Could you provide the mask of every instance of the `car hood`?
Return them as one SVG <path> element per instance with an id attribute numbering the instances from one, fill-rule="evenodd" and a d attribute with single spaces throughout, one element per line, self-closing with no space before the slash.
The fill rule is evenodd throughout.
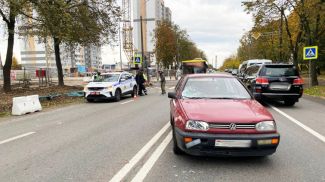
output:
<path id="1" fill-rule="evenodd" d="M 87 87 L 104 87 L 113 86 L 119 83 L 116 82 L 91 82 L 87 84 Z"/>
<path id="2" fill-rule="evenodd" d="M 265 120 L 273 120 L 272 116 L 261 104 L 254 100 L 248 99 L 250 100 L 240 100 L 218 99 L 184 99 L 179 101 L 181 105 L 188 118 L 194 120 L 200 120 L 208 122 L 217 123 L 228 123 L 232 122 L 239 123 L 256 123 Z"/>

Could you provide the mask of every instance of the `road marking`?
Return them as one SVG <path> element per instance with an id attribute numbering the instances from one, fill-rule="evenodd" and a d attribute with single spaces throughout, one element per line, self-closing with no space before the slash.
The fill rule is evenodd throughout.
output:
<path id="1" fill-rule="evenodd" d="M 127 101 L 120 104 L 123 105 L 134 101 L 135 100 L 131 100 Z"/>
<path id="2" fill-rule="evenodd" d="M 1 141 L 0 140 L 0 145 L 3 144 L 16 140 L 20 138 L 22 138 L 33 134 L 36 132 L 27 132 L 29 133 L 22 134 L 8 139 Z"/>
<path id="3" fill-rule="evenodd" d="M 157 148 L 150 157 L 132 180 L 131 182 L 136 182 L 143 181 L 156 162 L 159 158 L 167 146 L 170 142 L 172 138 L 172 132 L 170 131 L 169 133 L 163 141 Z"/>
<path id="4" fill-rule="evenodd" d="M 170 87 L 169 90 L 171 90 L 175 89 L 175 87 Z"/>
<path id="5" fill-rule="evenodd" d="M 145 144 L 145 146 L 139 151 L 137 153 L 134 157 L 117 172 L 110 181 L 111 182 L 119 182 L 123 180 L 123 179 L 130 171 L 144 156 L 149 150 L 159 139 L 167 130 L 170 126 L 170 122 L 169 122 L 152 138 L 151 138 L 149 142 Z"/>
<path id="6" fill-rule="evenodd" d="M 309 127 L 305 125 L 299 121 L 285 113 L 279 109 L 271 105 L 269 105 L 272 109 L 276 111 L 290 120 L 305 130 L 319 139 L 323 142 L 325 143 L 325 137 L 320 134 Z"/>

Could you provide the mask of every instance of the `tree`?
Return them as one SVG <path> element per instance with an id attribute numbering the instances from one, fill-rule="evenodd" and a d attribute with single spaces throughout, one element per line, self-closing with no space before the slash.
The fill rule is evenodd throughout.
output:
<path id="1" fill-rule="evenodd" d="M 176 36 L 176 34 L 171 23 L 166 21 L 163 21 L 158 24 L 158 27 L 154 30 L 155 34 L 154 38 L 155 44 L 155 51 L 158 64 L 162 64 L 164 68 L 166 68 L 170 65 L 172 65 L 177 55 Z"/>
<path id="2" fill-rule="evenodd" d="M 279 21 L 280 25 L 279 32 L 280 36 L 279 43 L 280 55 L 285 52 L 282 45 L 282 40 L 286 40 L 287 46 L 291 53 L 288 58 L 292 58 L 293 62 L 298 68 L 298 61 L 302 56 L 300 52 L 302 51 L 303 41 L 305 45 L 320 45 L 323 36 L 325 31 L 325 2 L 322 0 L 289 0 L 285 1 L 269 0 L 261 0 L 263 1 L 245 2 L 243 3 L 246 8 L 246 11 L 252 13 L 255 21 L 255 26 L 264 26 L 270 24 L 271 21 Z M 316 61 L 312 61 L 311 68 L 312 85 L 317 85 L 318 83 L 316 71 Z M 286 35 L 288 37 L 282 36 L 282 25 L 284 19 Z"/>
<path id="3" fill-rule="evenodd" d="M 49 37 L 52 37 L 54 42 L 54 48 L 56 64 L 58 72 L 59 87 L 64 85 L 63 77 L 63 73 L 60 55 L 60 45 L 64 43 L 72 45 L 74 44 L 89 45 L 89 44 L 100 45 L 109 42 L 114 39 L 117 32 L 117 24 L 119 16 L 120 16 L 119 9 L 115 4 L 115 0 L 82 0 L 84 1 L 76 0 L 33 0 L 32 4 L 37 13 L 33 17 L 29 17 L 33 20 L 33 33 L 44 40 Z"/>
<path id="4" fill-rule="evenodd" d="M 21 70 L 22 68 L 20 64 L 18 62 L 16 57 L 14 55 L 12 59 L 12 64 L 11 69 L 17 70 Z"/>
<path id="5" fill-rule="evenodd" d="M 230 69 L 236 69 L 238 68 L 240 64 L 240 60 L 234 55 L 233 55 L 228 58 L 226 58 L 222 66 L 223 67 L 220 67 L 221 70 Z"/>
<path id="6" fill-rule="evenodd" d="M 3 88 L 5 92 L 7 92 L 11 91 L 11 83 L 10 72 L 11 70 L 13 53 L 14 41 L 16 23 L 16 19 L 19 14 L 26 14 L 23 12 L 24 8 L 28 2 L 27 0 L 0 0 L 0 14 L 7 27 L 8 38 L 7 45 L 7 49 L 6 54 L 5 63 L 3 67 L 3 82 L 4 80 Z"/>

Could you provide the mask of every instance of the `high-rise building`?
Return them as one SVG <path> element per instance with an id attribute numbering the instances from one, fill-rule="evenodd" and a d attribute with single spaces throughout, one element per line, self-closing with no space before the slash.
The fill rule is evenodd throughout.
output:
<path id="1" fill-rule="evenodd" d="M 152 53 L 153 53 L 154 49 L 154 32 L 160 21 L 164 20 L 172 22 L 171 21 L 171 12 L 170 8 L 166 7 L 164 3 L 164 0 L 151 0 L 147 2 L 147 8 L 146 6 L 147 14 L 147 18 L 151 19 L 155 19 L 155 21 L 148 21 L 147 24 L 147 30 L 146 34 L 147 38 L 147 52 Z M 155 57 L 151 57 L 151 61 L 150 59 L 151 64 L 155 64 L 156 60 L 155 61 Z"/>
<path id="2" fill-rule="evenodd" d="M 41 68 L 49 68 L 54 69 L 56 68 L 55 57 L 53 49 L 53 44 L 50 43 L 54 42 L 50 39 L 47 39 L 46 43 L 41 43 L 36 40 L 36 37 L 29 35 L 27 35 L 20 38 L 21 54 L 21 63 L 24 68 L 28 70 L 35 70 Z"/>
<path id="3" fill-rule="evenodd" d="M 70 73 L 75 71 L 77 67 L 77 65 L 85 65 L 84 51 L 84 47 L 79 45 L 75 46 L 69 47 L 63 47 L 60 49 L 65 51 L 61 51 L 61 60 L 62 66 L 64 70 L 66 73 Z"/>
<path id="4" fill-rule="evenodd" d="M 147 17 L 146 8 L 147 4 L 152 0 L 149 1 L 145 0 L 134 0 L 133 3 L 133 19 L 136 20 L 133 25 L 133 31 L 134 45 L 135 53 L 141 53 L 141 48 L 142 50 L 141 43 L 141 26 L 140 17 L 141 15 L 143 19 L 149 18 Z M 143 37 L 143 46 L 144 52 L 147 52 L 147 38 L 146 34 L 147 30 L 147 21 L 143 21 L 142 23 Z"/>
<path id="5" fill-rule="evenodd" d="M 89 45 L 84 47 L 84 56 L 85 64 L 86 68 L 96 69 L 100 68 L 102 64 L 101 53 L 101 48 L 102 47 L 93 45 Z"/>

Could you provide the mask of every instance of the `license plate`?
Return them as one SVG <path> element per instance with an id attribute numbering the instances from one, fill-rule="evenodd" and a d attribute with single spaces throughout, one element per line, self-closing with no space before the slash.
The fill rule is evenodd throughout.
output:
<path id="1" fill-rule="evenodd" d="M 99 92 L 91 92 L 90 95 L 99 95 L 101 93 Z"/>
<path id="2" fill-rule="evenodd" d="M 218 147 L 222 147 L 237 148 L 235 147 L 240 148 L 249 148 L 251 145 L 251 140 L 222 140 L 216 139 L 215 142 L 215 146 Z"/>
<path id="3" fill-rule="evenodd" d="M 289 84 L 271 84 L 270 87 L 271 90 L 290 90 L 291 85 Z"/>

